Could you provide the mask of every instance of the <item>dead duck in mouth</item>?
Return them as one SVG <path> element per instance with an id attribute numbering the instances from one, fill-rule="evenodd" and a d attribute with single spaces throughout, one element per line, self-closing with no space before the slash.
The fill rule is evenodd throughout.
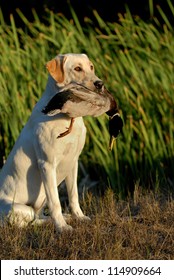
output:
<path id="1" fill-rule="evenodd" d="M 123 124 L 122 120 L 120 116 L 116 101 L 109 91 L 103 86 L 101 90 L 93 91 L 87 88 L 82 85 L 76 83 L 72 83 L 67 86 L 63 88 L 63 90 L 58 92 L 48 103 L 42 110 L 43 113 L 49 116 L 53 116 L 60 113 L 64 113 L 68 115 L 71 119 L 70 125 L 68 129 L 64 132 L 59 135 L 58 138 L 65 136 L 71 132 L 73 125 L 75 117 L 92 116 L 96 117 L 106 113 L 109 117 L 109 125 L 110 141 L 109 148 L 112 149 L 114 139 L 117 137 L 122 128 Z"/>

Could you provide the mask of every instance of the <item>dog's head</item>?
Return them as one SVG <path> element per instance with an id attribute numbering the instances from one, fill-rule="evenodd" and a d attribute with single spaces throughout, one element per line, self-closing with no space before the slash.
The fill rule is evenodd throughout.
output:
<path id="1" fill-rule="evenodd" d="M 93 64 L 85 54 L 67 54 L 63 55 L 59 55 L 57 56 L 46 64 L 46 67 L 51 75 L 60 87 L 65 86 L 73 82 L 80 84 L 88 88 L 93 91 L 97 89 L 98 90 L 102 89 L 103 84 L 102 80 L 101 80 L 95 75 L 94 66 Z"/>

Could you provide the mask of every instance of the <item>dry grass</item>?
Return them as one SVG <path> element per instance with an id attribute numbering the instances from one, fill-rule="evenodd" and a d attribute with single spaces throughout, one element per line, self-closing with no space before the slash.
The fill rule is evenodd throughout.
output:
<path id="1" fill-rule="evenodd" d="M 82 206 L 85 212 L 91 216 L 92 222 L 81 222 L 73 220 L 69 222 L 75 229 L 71 232 L 66 232 L 62 234 L 57 234 L 52 221 L 42 226 L 29 226 L 24 229 L 20 229 L 13 226 L 6 225 L 5 227 L 0 227 L 0 245 L 1 249 L 0 254 L 0 259 L 88 259 L 166 259 L 174 259 L 174 201 L 160 196 L 156 197 L 153 193 L 143 195 L 139 190 L 134 192 L 134 198 L 127 201 L 121 201 L 117 202 L 112 191 L 109 190 L 103 198 L 94 198 L 91 194 L 82 202 Z"/>

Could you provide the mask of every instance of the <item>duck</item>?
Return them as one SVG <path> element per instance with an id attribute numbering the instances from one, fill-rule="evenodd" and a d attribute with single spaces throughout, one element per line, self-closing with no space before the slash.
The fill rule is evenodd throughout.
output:
<path id="1" fill-rule="evenodd" d="M 114 142 L 119 134 L 122 132 L 123 125 L 123 121 L 118 110 L 115 110 L 115 111 L 111 116 L 110 112 L 106 112 L 107 115 L 109 115 L 109 131 L 110 137 L 109 146 L 109 150 L 112 150 Z"/>
<path id="2" fill-rule="evenodd" d="M 123 122 L 121 118 L 117 104 L 112 94 L 107 90 L 105 86 L 100 90 L 93 91 L 82 85 L 77 83 L 71 83 L 63 88 L 57 93 L 56 93 L 42 110 L 42 114 L 43 113 L 49 116 L 54 116 L 58 114 L 63 113 L 67 115 L 71 118 L 70 124 L 67 130 L 59 135 L 58 138 L 63 137 L 70 133 L 72 130 L 73 124 L 76 117 L 91 116 L 97 117 L 105 113 L 109 116 L 109 135 L 110 133 L 109 149 L 112 150 L 113 145 L 114 141 L 118 135 L 121 131 L 123 126 Z"/>

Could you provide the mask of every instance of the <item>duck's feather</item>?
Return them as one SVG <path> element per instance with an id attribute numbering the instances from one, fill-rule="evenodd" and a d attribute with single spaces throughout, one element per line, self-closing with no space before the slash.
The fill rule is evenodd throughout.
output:
<path id="1" fill-rule="evenodd" d="M 77 84 L 71 84 L 66 86 L 63 90 L 57 93 L 48 103 L 42 111 L 44 113 L 51 116 L 61 113 L 66 113 L 70 117 L 78 117 L 90 115 L 91 116 L 98 116 L 110 110 L 114 106 L 115 108 L 116 104 L 114 99 L 110 93 L 105 89 L 99 92 L 92 91 L 85 87 L 81 85 Z"/>
<path id="2" fill-rule="evenodd" d="M 46 115 L 53 116 L 60 113 L 64 113 L 68 115 L 71 119 L 71 120 L 77 117 L 90 116 L 97 116 L 101 115 L 105 112 L 109 117 L 109 125 L 110 141 L 109 148 L 112 149 L 113 142 L 114 140 L 122 130 L 123 122 L 120 116 L 116 101 L 113 96 L 109 93 L 104 86 L 101 91 L 92 91 L 85 87 L 76 83 L 72 83 L 65 87 L 52 98 L 45 107 L 42 111 Z M 69 129 L 63 133 L 62 133 L 61 137 L 62 137 L 70 133 L 71 129 Z M 72 128 L 72 126 L 69 127 Z"/>

